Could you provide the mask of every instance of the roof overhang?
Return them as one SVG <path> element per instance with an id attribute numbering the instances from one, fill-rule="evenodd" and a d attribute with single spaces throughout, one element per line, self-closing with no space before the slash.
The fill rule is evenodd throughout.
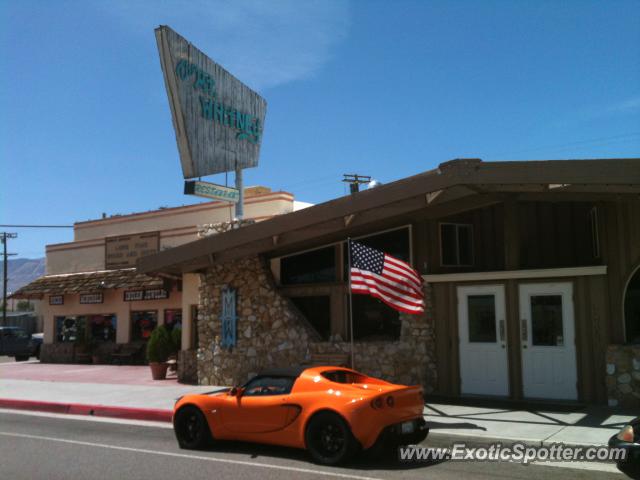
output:
<path id="1" fill-rule="evenodd" d="M 45 275 L 22 287 L 8 297 L 10 298 L 35 299 L 41 298 L 46 295 L 57 295 L 99 292 L 108 289 L 124 289 L 157 288 L 163 287 L 164 283 L 162 279 L 146 275 L 137 271 L 134 267 L 128 269 L 110 270 L 52 275 Z"/>
<path id="2" fill-rule="evenodd" d="M 356 235 L 389 218 L 396 218 L 415 212 L 425 218 L 437 218 L 513 199 L 550 201 L 611 199 L 640 194 L 640 159 L 559 160 L 503 162 L 483 162 L 478 159 L 457 159 L 442 164 L 436 169 L 351 195 L 346 196 L 239 229 L 208 237 L 161 252 L 141 258 L 136 266 L 143 273 L 180 275 L 184 273 L 201 271 L 211 265 L 257 254 L 280 255 L 314 243 L 324 243 Z"/>

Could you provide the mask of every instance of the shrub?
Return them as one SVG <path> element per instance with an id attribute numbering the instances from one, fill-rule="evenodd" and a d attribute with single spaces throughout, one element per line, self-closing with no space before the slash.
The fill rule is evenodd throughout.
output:
<path id="1" fill-rule="evenodd" d="M 147 360 L 151 363 L 155 362 L 160 363 L 166 362 L 172 351 L 172 339 L 170 333 L 163 324 L 154 329 L 151 334 L 147 344 Z"/>

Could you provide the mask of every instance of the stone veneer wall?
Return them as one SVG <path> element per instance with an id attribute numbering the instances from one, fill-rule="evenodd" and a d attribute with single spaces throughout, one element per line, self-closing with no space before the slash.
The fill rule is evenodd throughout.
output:
<path id="1" fill-rule="evenodd" d="M 609 406 L 640 407 L 640 345 L 609 345 L 607 353 L 607 372 L 606 380 Z"/>
<path id="2" fill-rule="evenodd" d="M 240 385 L 264 368 L 299 364 L 307 358 L 307 346 L 314 333 L 286 298 L 280 295 L 265 261 L 257 257 L 252 257 L 213 266 L 204 274 L 200 289 L 198 312 L 198 331 L 199 343 L 197 352 L 198 374 L 198 383 L 216 385 Z M 221 348 L 221 321 L 219 316 L 221 312 L 221 291 L 227 285 L 237 290 L 237 345 L 231 350 Z"/>
<path id="3" fill-rule="evenodd" d="M 288 299 L 280 294 L 266 262 L 258 257 L 252 257 L 215 266 L 208 270 L 201 283 L 198 316 L 198 329 L 199 343 L 197 353 L 198 383 L 216 385 L 236 385 L 242 383 L 265 367 L 294 365 L 309 362 L 313 353 L 350 353 L 350 344 L 346 342 L 333 343 L 318 341 L 318 336 Z M 394 382 L 423 385 L 427 393 L 434 390 L 436 378 L 435 337 L 429 291 L 426 290 L 427 308 L 424 315 L 411 315 L 401 314 L 401 337 L 399 341 L 355 342 L 355 356 L 356 368 L 364 373 L 381 377 Z M 237 346 L 231 350 L 221 348 L 220 298 L 222 289 L 227 285 L 237 289 Z"/>
<path id="4" fill-rule="evenodd" d="M 177 373 L 179 382 L 187 384 L 197 384 L 198 380 L 197 369 L 197 360 L 196 351 L 192 350 L 180 350 L 178 353 L 178 369 Z"/>
<path id="5" fill-rule="evenodd" d="M 425 313 L 421 315 L 400 314 L 401 326 L 401 333 L 399 341 L 354 342 L 354 359 L 356 369 L 374 377 L 379 377 L 389 381 L 407 385 L 422 385 L 426 394 L 431 393 L 436 389 L 437 369 L 435 354 L 435 334 L 431 302 L 431 289 L 425 285 Z M 339 352 L 350 354 L 351 347 L 349 342 L 333 343 L 324 342 L 320 343 L 311 343 L 310 348 L 312 353 L 330 353 Z"/>

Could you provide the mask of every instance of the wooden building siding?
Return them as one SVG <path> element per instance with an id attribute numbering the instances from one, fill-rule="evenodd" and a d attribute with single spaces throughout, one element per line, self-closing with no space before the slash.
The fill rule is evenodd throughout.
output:
<path id="1" fill-rule="evenodd" d="M 592 247 L 592 237 L 590 213 L 595 204 L 586 202 L 519 202 L 518 207 L 518 223 L 520 254 L 520 269 L 543 268 L 557 268 L 594 265 L 601 264 L 601 259 L 594 257 Z"/>

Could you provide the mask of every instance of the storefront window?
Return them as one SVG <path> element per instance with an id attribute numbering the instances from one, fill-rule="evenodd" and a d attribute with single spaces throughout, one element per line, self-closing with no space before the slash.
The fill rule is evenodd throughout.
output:
<path id="1" fill-rule="evenodd" d="M 374 297 L 363 295 L 353 295 L 352 301 L 353 305 L 353 321 L 354 339 L 364 341 L 383 341 L 398 340 L 400 336 L 401 324 L 399 316 L 399 312 L 393 309 Z"/>
<path id="2" fill-rule="evenodd" d="M 136 312 L 131 312 L 132 336 L 132 341 L 146 340 L 150 337 L 151 333 L 158 324 L 157 311 L 138 311 Z"/>
<path id="3" fill-rule="evenodd" d="M 336 268 L 335 247 L 328 247 L 282 258 L 281 261 L 281 283 L 285 285 L 323 283 L 336 281 Z"/>
<path id="4" fill-rule="evenodd" d="M 75 342 L 85 337 L 86 333 L 86 318 L 79 316 L 59 316 L 55 318 L 55 333 L 56 341 L 64 343 L 71 342 Z"/>
<path id="5" fill-rule="evenodd" d="M 353 239 L 353 241 L 375 249 L 411 264 L 410 228 L 405 227 L 381 233 L 359 238 Z M 346 241 L 343 246 L 344 264 L 344 269 L 345 279 L 348 279 L 348 255 Z"/>
<path id="6" fill-rule="evenodd" d="M 182 309 L 174 309 L 170 310 L 164 310 L 164 324 L 166 328 L 170 331 L 174 328 L 182 329 Z"/>
<path id="7" fill-rule="evenodd" d="M 328 340 L 331 333 L 330 296 L 310 296 L 308 297 L 291 297 L 290 299 L 320 335 L 322 336 L 323 340 Z"/>
<path id="8" fill-rule="evenodd" d="M 99 342 L 115 342 L 116 338 L 117 319 L 115 315 L 109 314 L 111 315 L 93 315 L 89 317 L 92 340 Z"/>

